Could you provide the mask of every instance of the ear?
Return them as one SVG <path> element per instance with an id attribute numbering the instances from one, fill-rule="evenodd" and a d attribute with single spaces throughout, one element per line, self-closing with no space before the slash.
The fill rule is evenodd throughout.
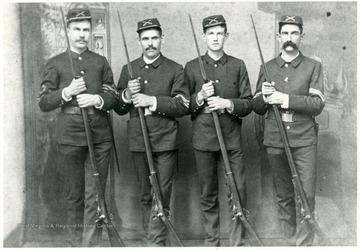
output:
<path id="1" fill-rule="evenodd" d="M 201 34 L 204 41 L 206 42 L 206 35 L 203 31 Z"/>
<path id="2" fill-rule="evenodd" d="M 230 34 L 229 33 L 228 31 L 225 35 L 225 42 L 227 40 Z"/>
<path id="3" fill-rule="evenodd" d="M 279 43 L 281 43 L 281 36 L 278 32 L 276 35 L 276 36 Z"/>
<path id="4" fill-rule="evenodd" d="M 164 44 L 165 40 L 165 38 L 163 34 L 161 37 L 161 43 Z"/>
<path id="5" fill-rule="evenodd" d="M 305 35 L 304 31 L 301 35 L 302 40 L 303 39 Z"/>
<path id="6" fill-rule="evenodd" d="M 139 45 L 141 46 L 141 43 L 140 38 L 141 37 L 137 36 L 137 40 Z"/>

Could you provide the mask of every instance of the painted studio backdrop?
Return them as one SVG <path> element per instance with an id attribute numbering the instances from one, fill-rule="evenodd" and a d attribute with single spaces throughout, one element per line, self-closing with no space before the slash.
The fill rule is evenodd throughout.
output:
<path id="1" fill-rule="evenodd" d="M 98 3 L 89 3 L 93 19 L 93 32 L 89 47 L 93 51 L 106 57 L 110 63 L 117 84 L 121 69 L 126 62 L 117 14 L 117 9 L 121 14 L 131 61 L 141 56 L 141 49 L 137 42 L 136 26 L 138 21 L 156 16 L 162 25 L 165 41 L 162 47 L 162 54 L 183 65 L 197 56 L 187 14 L 192 15 L 202 55 L 207 50 L 201 36 L 201 22 L 204 17 L 220 13 L 226 18 L 230 35 L 225 45 L 225 52 L 244 60 L 247 67 L 253 93 L 261 63 L 249 14 L 253 16 L 266 62 L 276 56 L 279 51 L 276 36 L 278 19 L 284 14 L 294 14 L 303 16 L 305 37 L 300 49 L 306 56 L 322 62 L 324 70 L 324 80 L 326 103 L 324 110 L 317 120 L 320 125 L 316 209 L 319 224 L 327 235 L 337 246 L 356 246 L 357 222 L 356 124 L 357 116 L 356 104 L 357 92 L 357 2 L 308 2 L 304 3 L 266 2 L 235 2 L 217 3 L 194 2 L 170 3 L 162 2 L 128 3 L 124 2 Z M 9 3 L 4 5 L 4 103 L 4 185 L 3 189 L 4 219 L 4 245 L 11 247 L 64 246 L 61 240 L 62 228 L 50 229 L 46 225 L 64 225 L 66 215 L 63 178 L 54 137 L 54 128 L 58 112 L 44 113 L 39 110 L 37 102 L 41 71 L 47 59 L 66 50 L 66 43 L 61 20 L 60 7 L 67 11 L 70 3 Z M 255 127 L 262 121 L 252 113 L 243 120 L 243 136 L 250 221 L 266 246 L 278 245 L 281 241 L 270 170 L 264 152 L 259 146 Z M 140 239 L 141 215 L 139 203 L 140 193 L 132 163 L 129 155 L 126 130 L 127 115 L 121 117 L 113 113 L 113 124 L 120 165 L 120 173 L 112 165 L 106 195 L 116 227 L 128 246 L 137 246 Z M 179 166 L 174 176 L 171 206 L 173 224 L 186 246 L 201 246 L 204 237 L 197 172 L 190 142 L 191 121 L 189 116 L 180 119 L 180 137 Z M 225 194 L 225 180 L 220 181 L 221 233 L 223 244 L 227 244 L 229 219 L 227 215 L 227 198 Z M 108 245 L 105 232 L 103 246 Z"/>

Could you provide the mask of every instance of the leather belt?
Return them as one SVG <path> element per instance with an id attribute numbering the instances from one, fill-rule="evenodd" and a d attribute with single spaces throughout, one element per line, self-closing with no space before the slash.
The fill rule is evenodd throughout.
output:
<path id="1" fill-rule="evenodd" d="M 62 107 L 61 110 L 62 113 L 71 114 L 80 115 L 82 114 L 81 112 L 81 108 L 79 107 L 73 106 L 69 106 L 67 107 Z M 95 114 L 96 111 L 94 107 L 89 107 L 85 108 L 87 109 L 89 115 Z"/>
<path id="2" fill-rule="evenodd" d="M 313 120 L 314 118 L 312 116 L 301 114 L 296 113 L 292 111 L 289 111 L 279 110 L 280 112 L 281 118 L 283 122 L 293 122 L 300 121 Z M 270 111 L 267 116 L 268 118 L 272 119 L 276 119 L 274 111 Z"/>
<path id="3" fill-rule="evenodd" d="M 200 109 L 198 113 L 201 114 L 208 114 L 212 112 L 209 108 L 209 106 L 205 105 L 204 108 Z M 226 113 L 226 110 L 224 109 L 220 109 L 218 110 L 217 111 L 218 115 L 220 115 Z"/>
<path id="4" fill-rule="evenodd" d="M 176 119 L 174 118 L 169 116 L 165 116 L 157 113 L 156 112 L 152 112 L 148 114 L 146 114 L 146 116 L 144 111 L 144 116 L 146 117 L 150 116 L 157 117 L 163 117 L 169 120 L 173 120 L 172 121 Z M 135 110 L 131 110 L 130 113 L 130 118 L 138 117 L 139 115 L 137 109 L 133 109 Z"/>

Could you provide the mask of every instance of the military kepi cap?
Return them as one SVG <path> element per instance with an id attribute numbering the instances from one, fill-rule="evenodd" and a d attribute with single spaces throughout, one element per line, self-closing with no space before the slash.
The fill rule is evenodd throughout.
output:
<path id="1" fill-rule="evenodd" d="M 279 22 L 279 26 L 281 26 L 285 24 L 292 24 L 297 25 L 302 27 L 303 26 L 303 22 L 301 17 L 299 16 L 292 15 L 294 16 L 288 15 L 283 15 L 280 20 Z"/>
<path id="2" fill-rule="evenodd" d="M 204 18 L 202 23 L 203 29 L 205 29 L 209 27 L 220 25 L 226 25 L 226 22 L 223 16 L 221 15 L 215 15 L 211 16 Z"/>
<path id="3" fill-rule="evenodd" d="M 91 20 L 92 16 L 91 18 L 90 10 L 87 8 L 74 8 L 69 10 L 67 14 L 67 18 L 66 16 L 67 23 L 69 23 L 73 21 L 90 20 Z"/>
<path id="4" fill-rule="evenodd" d="M 160 29 L 161 31 L 161 26 L 157 18 L 150 18 L 138 22 L 137 32 L 139 33 L 144 30 L 151 29 L 151 28 Z"/>

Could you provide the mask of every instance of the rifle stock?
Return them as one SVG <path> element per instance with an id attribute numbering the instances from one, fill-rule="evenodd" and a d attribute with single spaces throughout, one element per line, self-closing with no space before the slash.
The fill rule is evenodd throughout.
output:
<path id="1" fill-rule="evenodd" d="M 151 147 L 147 129 L 147 127 L 143 108 L 137 108 L 138 111 L 140 122 L 142 132 L 145 146 L 146 154 L 149 166 L 150 174 L 150 180 L 153 188 L 153 192 L 154 198 L 157 208 L 157 212 L 156 216 L 160 218 L 169 232 L 172 233 L 178 244 L 182 247 L 184 246 L 182 242 L 178 236 L 170 221 L 166 215 L 164 210 L 158 181 L 155 169 L 153 163 L 153 159 Z M 119 11 L 117 11 L 122 37 L 128 68 L 129 75 L 131 79 L 134 79 L 133 71 L 132 69 L 126 42 L 125 36 Z"/>
<path id="2" fill-rule="evenodd" d="M 232 198 L 235 206 L 234 210 L 234 214 L 235 218 L 239 218 L 242 223 L 248 232 L 250 236 L 249 242 L 254 245 L 259 246 L 263 246 L 263 244 L 247 219 L 243 212 L 243 209 L 241 205 L 240 198 L 238 191 L 231 168 L 221 129 L 221 128 L 217 111 L 212 111 L 211 113 L 213 117 L 216 132 L 220 147 L 222 156 L 224 161 L 224 166 L 231 193 L 232 193 Z M 205 83 L 207 80 L 206 74 L 199 49 L 192 20 L 190 13 L 189 18 L 196 47 L 197 51 L 199 64 L 202 77 Z"/>
<path id="3" fill-rule="evenodd" d="M 302 184 L 299 178 L 297 170 L 294 162 L 289 143 L 287 135 L 285 130 L 284 125 L 281 119 L 280 113 L 277 105 L 272 105 L 277 123 L 282 141 L 283 141 L 284 147 L 289 164 L 291 171 L 293 179 L 294 187 L 299 195 L 300 197 L 301 203 L 304 207 L 304 220 L 308 222 L 313 227 L 315 231 L 321 239 L 326 245 L 332 245 L 330 241 L 326 236 L 319 226 L 317 222 L 311 212 L 308 201 L 305 194 Z M 250 15 L 253 26 L 258 48 L 260 55 L 261 61 L 263 68 L 266 82 L 270 82 L 271 81 L 264 61 L 255 25 L 252 15 Z"/>
<path id="4" fill-rule="evenodd" d="M 110 243 L 112 247 L 125 247 L 122 241 L 110 219 L 105 201 L 103 190 L 101 185 L 100 178 L 98 171 L 97 163 L 94 150 L 93 143 L 87 110 L 86 108 L 83 108 L 82 111 L 83 118 L 85 127 L 87 142 L 89 150 L 90 160 L 92 169 L 93 177 L 96 189 L 98 199 L 99 207 L 99 218 L 96 222 L 101 225 L 102 223 L 106 227 L 108 234 Z"/>
<path id="5" fill-rule="evenodd" d="M 111 222 L 106 205 L 98 171 L 97 162 L 96 160 L 92 137 L 87 108 L 81 108 L 84 124 L 87 142 L 89 151 L 89 155 L 93 176 L 94 181 L 97 194 L 99 210 L 100 210 L 99 219 L 95 222 L 99 224 L 104 224 L 107 230 L 109 236 L 109 240 L 112 247 L 124 247 L 124 245 L 114 226 Z M 66 30 L 66 24 L 64 14 L 62 8 L 60 7 L 64 28 L 68 49 L 72 74 L 75 79 L 76 75 L 71 55 L 69 39 Z"/>

